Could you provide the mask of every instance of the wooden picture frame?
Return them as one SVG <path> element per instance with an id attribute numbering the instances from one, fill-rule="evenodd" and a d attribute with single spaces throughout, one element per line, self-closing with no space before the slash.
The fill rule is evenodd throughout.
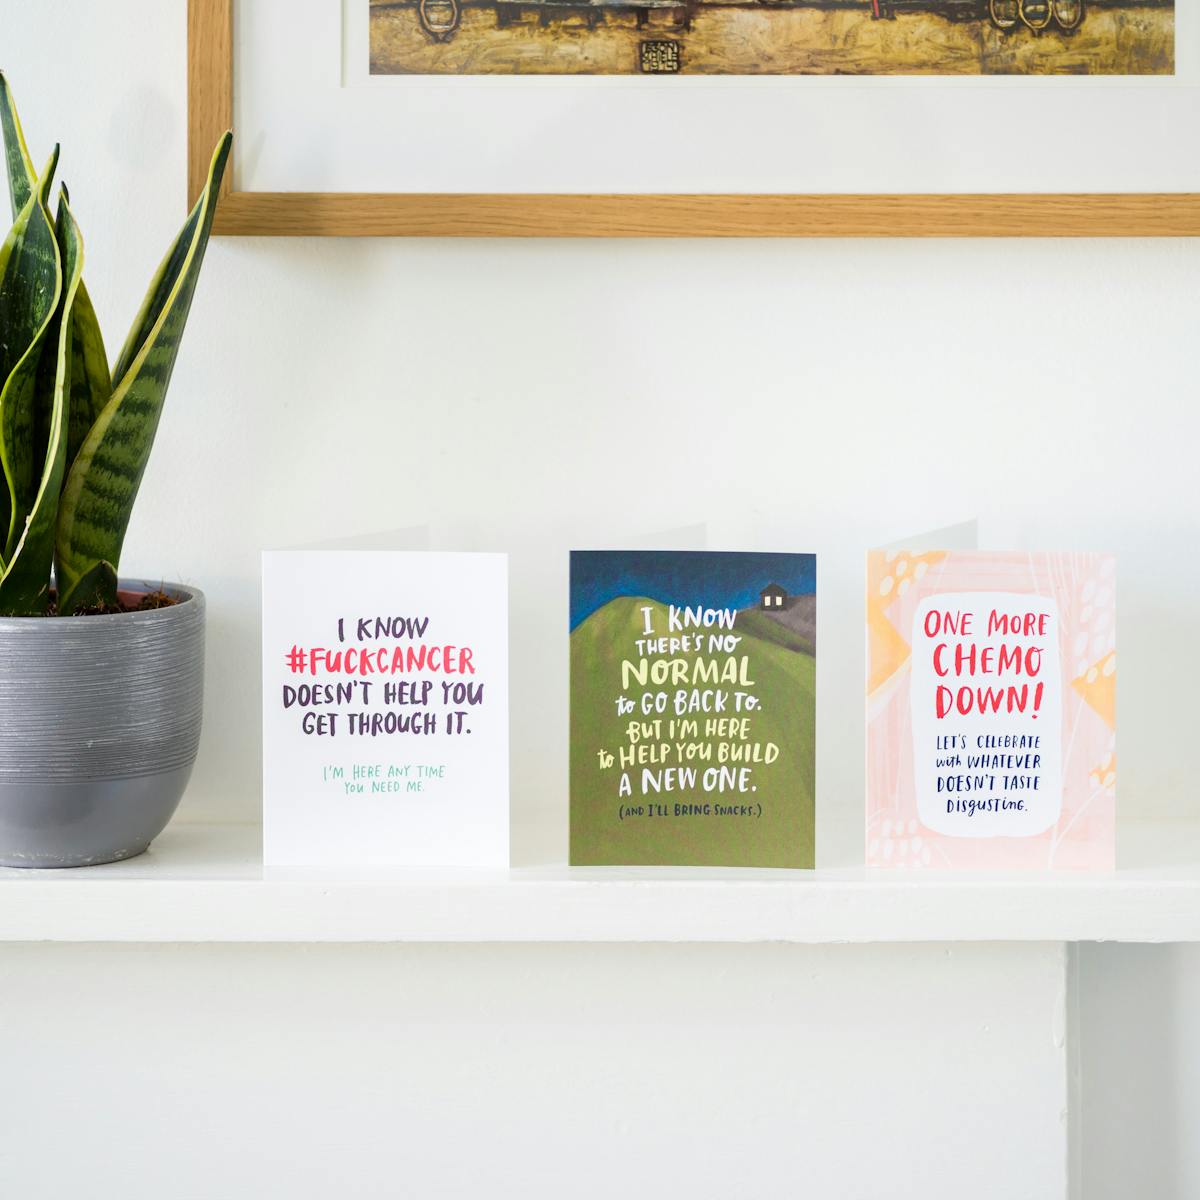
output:
<path id="1" fill-rule="evenodd" d="M 1200 193 L 922 194 L 540 194 L 243 192 L 232 190 L 227 177 L 213 232 L 224 235 L 325 236 L 520 237 L 1124 237 L 1200 235 Z M 233 122 L 233 0 L 188 0 L 188 194 L 194 200 L 204 184 L 213 144 Z"/>

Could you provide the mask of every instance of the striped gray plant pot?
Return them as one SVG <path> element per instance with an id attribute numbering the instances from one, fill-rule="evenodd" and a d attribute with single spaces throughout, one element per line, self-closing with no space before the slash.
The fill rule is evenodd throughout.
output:
<path id="1" fill-rule="evenodd" d="M 100 616 L 0 618 L 0 865 L 22 867 L 70 867 L 109 862 L 141 854 L 168 823 L 183 794 L 196 756 L 202 720 L 205 600 L 199 590 L 123 580 L 122 595 L 164 590 L 179 602 L 157 610 Z"/>

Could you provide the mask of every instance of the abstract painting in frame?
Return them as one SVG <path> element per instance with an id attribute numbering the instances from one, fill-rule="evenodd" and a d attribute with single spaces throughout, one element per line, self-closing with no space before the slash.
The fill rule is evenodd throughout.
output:
<path id="1" fill-rule="evenodd" d="M 1176 33 L 1174 0 L 643 0 L 345 0 L 331 19 L 327 3 L 306 30 L 317 1 L 189 0 L 189 191 L 194 193 L 218 132 L 232 125 L 241 151 L 216 227 L 223 234 L 333 236 L 1190 236 L 1200 233 L 1200 158 L 1184 135 L 1200 112 L 1200 57 Z M 262 31 L 278 18 L 282 47 L 266 63 Z M 265 107 L 252 105 L 287 75 L 295 76 Z"/>
<path id="2" fill-rule="evenodd" d="M 780 75 L 803 74 L 1163 75 L 1174 72 L 1175 0 L 970 0 L 356 0 L 369 9 L 370 71 L 376 75 L 428 74 L 473 75 L 616 74 Z"/>

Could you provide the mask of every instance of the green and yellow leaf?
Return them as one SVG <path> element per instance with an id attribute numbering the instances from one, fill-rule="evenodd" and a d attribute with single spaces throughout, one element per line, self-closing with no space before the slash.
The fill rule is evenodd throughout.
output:
<path id="1" fill-rule="evenodd" d="M 96 603 L 114 603 L 119 559 L 127 526 L 153 442 L 203 260 L 232 138 L 227 132 L 216 147 L 205 190 L 157 272 L 115 369 L 113 394 L 85 438 L 69 470 L 59 509 L 56 563 L 59 611 L 66 614 Z"/>
<path id="2" fill-rule="evenodd" d="M 59 500 L 67 465 L 67 430 L 76 352 L 72 314 L 79 297 L 83 260 L 83 244 L 64 189 L 60 195 L 55 231 L 62 263 L 63 301 L 47 334 L 43 362 L 54 364 L 48 427 L 45 434 L 42 476 L 33 507 L 6 569 L 0 577 L 0 615 L 27 615 L 46 611 Z"/>
<path id="3" fill-rule="evenodd" d="M 3 72 L 0 72 L 0 130 L 3 136 L 6 170 L 12 210 L 12 216 L 15 221 L 37 188 L 37 178 L 26 145 L 12 95 Z"/>
<path id="4" fill-rule="evenodd" d="M 112 383 L 103 339 L 96 314 L 82 278 L 70 317 L 72 344 L 66 448 L 67 466 L 73 463 L 86 437 L 112 396 Z"/>
<path id="5" fill-rule="evenodd" d="M 40 463 L 35 463 L 36 421 L 36 387 L 42 344 L 61 296 L 62 274 L 58 244 L 46 205 L 46 195 L 57 161 L 57 146 L 43 173 L 38 191 L 32 194 L 0 249 L 0 463 L 5 487 L 0 490 L 0 570 L 7 565 L 31 511 L 40 479 Z"/>
<path id="6" fill-rule="evenodd" d="M 104 343 L 94 308 L 85 285 L 81 279 L 71 319 L 74 348 L 72 356 L 71 402 L 67 446 L 67 463 L 71 463 L 92 425 L 111 397 L 112 385 Z M 0 131 L 3 135 L 8 184 L 15 219 L 37 187 L 37 176 L 29 155 L 11 91 L 2 72 L 0 72 Z M 53 380 L 53 368 L 48 372 Z"/>

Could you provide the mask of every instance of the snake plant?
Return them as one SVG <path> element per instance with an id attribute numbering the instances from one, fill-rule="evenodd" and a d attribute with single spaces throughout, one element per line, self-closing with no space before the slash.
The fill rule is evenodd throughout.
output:
<path id="1" fill-rule="evenodd" d="M 150 452 L 207 244 L 232 138 L 227 132 L 216 147 L 204 191 L 159 267 L 117 362 L 110 373 L 99 325 L 82 278 L 84 245 L 63 185 L 51 218 L 50 193 L 58 158 L 57 146 L 40 173 L 35 172 L 7 82 L 0 72 L 0 129 L 14 222 L 0 254 L 0 615 L 68 614 L 118 609 L 117 572 L 127 525 Z"/>

